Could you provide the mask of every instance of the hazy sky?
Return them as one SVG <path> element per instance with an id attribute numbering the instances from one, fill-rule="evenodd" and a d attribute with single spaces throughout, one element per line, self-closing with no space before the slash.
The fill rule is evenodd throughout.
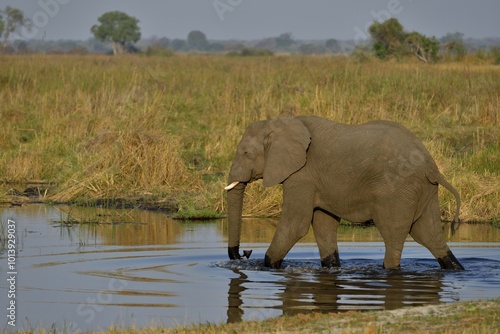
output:
<path id="1" fill-rule="evenodd" d="M 390 17 L 396 17 L 408 31 L 417 31 L 428 36 L 441 37 L 450 32 L 461 32 L 467 37 L 500 37 L 500 0 L 345 0 L 339 1 L 329 0 L 162 0 L 0 0 L 0 9 L 8 5 L 19 8 L 35 23 L 32 32 L 23 31 L 19 34 L 26 38 L 41 38 L 45 35 L 45 40 L 60 39 L 86 39 L 91 37 L 90 27 L 97 23 L 97 18 L 107 11 L 120 10 L 139 19 L 139 23 L 143 37 L 153 36 L 185 39 L 191 30 L 202 30 L 209 39 L 242 39 L 246 40 L 277 36 L 282 33 L 291 32 L 294 38 L 303 39 L 362 39 L 367 37 L 366 28 L 375 20 L 383 21 Z"/>

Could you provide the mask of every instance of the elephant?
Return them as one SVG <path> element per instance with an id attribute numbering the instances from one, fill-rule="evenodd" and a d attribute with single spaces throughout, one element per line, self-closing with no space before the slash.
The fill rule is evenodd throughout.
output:
<path id="1" fill-rule="evenodd" d="M 228 255 L 231 260 L 243 258 L 239 252 L 244 191 L 247 184 L 261 178 L 265 187 L 282 184 L 283 200 L 281 217 L 270 245 L 265 254 L 264 263 L 266 267 L 279 269 L 288 252 L 298 240 L 307 234 L 311 225 L 319 250 L 322 268 L 340 267 L 337 239 L 337 227 L 341 219 L 356 223 L 373 222 L 380 232 L 385 245 L 384 269 L 399 269 L 405 239 L 410 234 L 414 240 L 428 249 L 437 260 L 442 269 L 464 270 L 446 243 L 440 213 L 438 194 L 438 185 L 442 185 L 455 196 L 456 210 L 451 226 L 452 233 L 459 224 L 460 197 L 456 189 L 445 180 L 427 149 L 411 131 L 399 124 L 391 121 L 377 120 L 357 125 L 343 124 L 316 116 L 295 116 L 254 122 L 248 125 L 239 143 L 229 172 L 227 189 L 228 245 Z M 244 257 L 249 257 L 251 251 L 246 251 Z"/>

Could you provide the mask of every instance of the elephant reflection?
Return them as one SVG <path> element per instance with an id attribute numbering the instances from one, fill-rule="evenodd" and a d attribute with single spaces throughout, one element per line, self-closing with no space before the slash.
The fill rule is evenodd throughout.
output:
<path id="1" fill-rule="evenodd" d="M 272 282 L 275 286 L 274 291 L 278 291 L 274 296 L 270 296 L 265 302 L 271 300 L 278 303 L 274 306 L 262 305 L 259 309 L 259 318 L 270 318 L 269 312 L 278 311 L 283 315 L 291 315 L 315 312 L 342 312 L 350 310 L 365 310 L 382 309 L 389 310 L 414 305 L 436 304 L 440 302 L 443 290 L 442 273 L 436 272 L 424 274 L 406 273 L 398 271 L 382 274 L 377 272 L 371 276 L 367 274 L 362 276 L 352 277 L 348 275 L 328 272 L 318 272 L 313 274 L 295 273 L 279 273 L 284 278 Z M 252 296 L 254 292 L 251 286 L 255 282 L 244 272 L 237 270 L 233 270 L 237 277 L 230 280 L 228 295 L 227 323 L 242 321 L 245 313 L 249 311 L 248 304 L 243 297 Z"/>

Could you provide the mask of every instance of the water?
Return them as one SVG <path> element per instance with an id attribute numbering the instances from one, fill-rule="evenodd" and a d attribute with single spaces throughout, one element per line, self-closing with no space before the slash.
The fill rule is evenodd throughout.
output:
<path id="1" fill-rule="evenodd" d="M 0 329 L 14 329 L 51 328 L 66 329 L 70 332 L 105 329 L 112 325 L 141 327 L 153 325 L 172 326 L 194 323 L 219 323 L 252 320 L 316 311 L 337 312 L 352 310 L 392 309 L 413 306 L 500 297 L 500 230 L 487 225 L 462 225 L 457 234 L 450 239 L 449 245 L 466 270 L 462 272 L 443 271 L 427 250 L 408 239 L 404 250 L 401 270 L 388 271 L 381 268 L 385 248 L 376 228 L 359 228 L 343 227 L 339 229 L 341 268 L 327 270 L 320 268 L 319 257 L 312 233 L 295 246 L 284 261 L 282 270 L 270 270 L 263 267 L 263 257 L 274 232 L 276 220 L 243 220 L 242 248 L 254 250 L 251 260 L 231 261 L 227 259 L 227 222 L 223 220 L 204 222 L 171 221 L 162 213 L 141 211 L 89 210 L 78 208 L 31 205 L 24 207 L 0 208 L 0 215 L 6 237 L 8 219 L 15 221 L 17 246 L 15 298 L 9 298 L 8 265 L 8 250 L 2 249 L 0 260 Z M 15 299 L 16 328 L 7 325 L 8 303 Z M 100 224 L 66 224 L 60 222 L 72 219 Z"/>

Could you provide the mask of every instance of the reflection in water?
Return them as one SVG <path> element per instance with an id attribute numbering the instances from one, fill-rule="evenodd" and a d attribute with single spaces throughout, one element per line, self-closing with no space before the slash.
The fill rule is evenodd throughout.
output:
<path id="1" fill-rule="evenodd" d="M 82 245 L 89 245 L 96 244 L 129 246 L 136 245 L 157 245 L 174 244 L 200 236 L 199 228 L 210 227 L 210 235 L 203 234 L 202 239 L 217 242 L 227 240 L 227 221 L 223 219 L 203 222 L 195 221 L 176 221 L 168 218 L 164 213 L 134 209 L 115 210 L 111 209 L 62 206 L 28 205 L 28 206 L 9 208 L 13 215 L 20 215 L 31 221 L 37 221 L 41 220 L 59 230 L 61 238 L 71 240 Z M 270 243 L 274 234 L 277 223 L 277 219 L 267 219 L 247 218 L 243 220 L 241 238 L 241 243 Z M 500 229 L 494 228 L 488 224 L 462 224 L 454 236 L 449 233 L 447 241 L 456 242 L 500 242 Z M 356 227 L 341 225 L 338 229 L 338 242 L 382 242 L 383 240 L 375 227 Z M 316 243 L 311 229 L 301 242 L 309 242 Z M 445 231 L 450 231 L 449 224 L 444 225 Z"/>
<path id="2" fill-rule="evenodd" d="M 500 297 L 500 262 L 498 258 L 500 230 L 487 225 L 462 225 L 449 244 L 467 270 L 463 272 L 448 272 L 439 270 L 439 266 L 428 250 L 411 241 L 405 246 L 401 271 L 382 270 L 384 247 L 377 229 L 341 226 L 339 231 L 341 269 L 323 270 L 320 266 L 319 256 L 312 232 L 295 246 L 284 261 L 282 270 L 269 270 L 263 267 L 263 257 L 275 231 L 276 220 L 245 219 L 242 226 L 242 246 L 254 249 L 253 259 L 246 261 L 227 261 L 227 223 L 224 219 L 205 222 L 172 221 L 164 213 L 135 210 L 112 210 L 30 205 L 25 207 L 0 208 L 0 220 L 14 219 L 17 223 L 18 265 L 17 299 L 20 328 L 34 326 L 62 328 L 69 322 L 74 330 L 91 331 L 114 325 L 143 327 L 155 322 L 165 326 L 204 322 L 232 322 L 316 311 L 327 312 L 342 312 L 347 310 L 388 309 L 453 301 Z M 7 294 L 5 274 L 6 255 L 0 247 L 0 297 Z M 5 309 L 6 298 L 0 298 L 0 309 Z"/>
<path id="3" fill-rule="evenodd" d="M 421 273 L 417 272 L 395 270 L 391 271 L 380 270 L 372 268 L 367 271 L 356 268 L 329 270 L 321 270 L 301 272 L 304 268 L 300 262 L 296 261 L 289 266 L 297 266 L 290 272 L 273 273 L 279 276 L 280 280 L 264 281 L 253 281 L 245 271 L 233 267 L 233 272 L 238 276 L 231 279 L 229 285 L 227 323 L 243 321 L 245 313 L 251 313 L 247 319 L 266 317 L 254 314 L 256 308 L 279 310 L 282 315 L 291 315 L 318 312 L 343 312 L 351 310 L 365 310 L 384 309 L 389 310 L 417 305 L 435 304 L 443 301 L 443 298 L 454 299 L 458 298 L 455 291 L 445 289 L 442 281 L 443 273 L 438 270 Z M 273 286 L 273 291 L 279 291 L 273 296 L 274 305 L 269 305 L 270 295 L 265 295 L 265 286 Z M 256 284 L 260 285 L 257 289 Z"/>
<path id="4" fill-rule="evenodd" d="M 228 295 L 228 301 L 227 322 L 229 323 L 238 322 L 242 321 L 243 311 L 242 307 L 243 303 L 243 295 L 246 289 L 244 285 L 249 282 L 248 277 L 244 272 L 238 270 L 234 270 L 234 272 L 239 277 L 230 279 Z"/>

